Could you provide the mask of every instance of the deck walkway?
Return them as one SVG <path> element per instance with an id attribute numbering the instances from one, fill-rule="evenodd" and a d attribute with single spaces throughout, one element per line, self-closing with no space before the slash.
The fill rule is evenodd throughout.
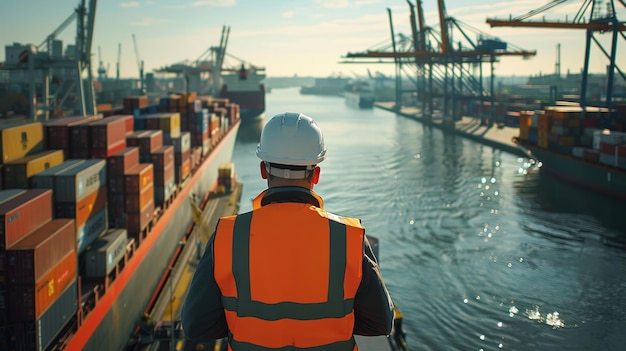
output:
<path id="1" fill-rule="evenodd" d="M 423 119 L 420 108 L 414 107 L 408 107 L 404 106 L 398 111 L 394 109 L 394 102 L 376 102 L 375 107 L 380 108 L 434 127 L 461 135 L 467 138 L 522 157 L 529 157 L 528 151 L 518 145 L 511 140 L 519 135 L 519 128 L 506 126 L 500 127 L 493 125 L 482 125 L 479 118 L 463 116 L 460 120 L 456 121 L 454 127 L 445 124 L 442 117 L 434 116 L 431 120 Z"/>

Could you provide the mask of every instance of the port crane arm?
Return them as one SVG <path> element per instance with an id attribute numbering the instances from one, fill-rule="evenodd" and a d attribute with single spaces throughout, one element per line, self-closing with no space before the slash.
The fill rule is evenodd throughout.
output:
<path id="1" fill-rule="evenodd" d="M 76 19 L 77 15 L 76 11 L 74 11 L 74 12 L 51 33 L 48 36 L 37 48 L 40 50 L 57 37 L 70 23 Z"/>
<path id="2" fill-rule="evenodd" d="M 445 6 L 443 0 L 438 0 L 439 15 L 441 35 L 441 51 L 445 54 L 449 52 L 449 40 L 446 21 L 446 17 Z"/>

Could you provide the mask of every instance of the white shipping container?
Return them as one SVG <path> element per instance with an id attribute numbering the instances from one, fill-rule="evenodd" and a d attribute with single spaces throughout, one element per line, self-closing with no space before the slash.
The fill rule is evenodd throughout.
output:
<path id="1" fill-rule="evenodd" d="M 572 156 L 579 158 L 582 158 L 584 153 L 584 147 L 574 146 L 572 149 Z"/>
<path id="2" fill-rule="evenodd" d="M 31 181 L 31 188 L 43 188 L 50 189 L 54 190 L 54 181 L 56 176 L 77 165 L 85 161 L 84 160 L 76 159 L 67 160 L 60 164 L 45 170 L 32 176 Z M 53 197 L 55 194 L 53 192 Z"/>
<path id="3" fill-rule="evenodd" d="M 600 136 L 600 142 L 602 143 L 614 145 L 618 145 L 623 144 L 626 140 L 626 133 L 615 131 L 608 131 L 608 134 L 605 130 Z"/>
<path id="4" fill-rule="evenodd" d="M 101 187 L 106 185 L 107 174 L 106 171 L 106 161 L 102 159 L 89 159 L 80 164 L 68 169 L 61 173 L 56 175 L 54 189 L 55 201 L 60 202 L 78 202 L 87 195 L 96 191 Z"/>
<path id="5" fill-rule="evenodd" d="M 124 256 L 126 249 L 128 237 L 126 229 L 110 229 L 93 242 L 84 254 L 86 272 L 87 276 L 94 277 L 104 277 L 111 272 Z"/>

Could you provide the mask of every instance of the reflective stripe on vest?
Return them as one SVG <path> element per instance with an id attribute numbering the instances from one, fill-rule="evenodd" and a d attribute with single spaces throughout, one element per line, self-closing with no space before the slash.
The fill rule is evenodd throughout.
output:
<path id="1" fill-rule="evenodd" d="M 215 236 L 215 276 L 222 293 L 222 300 L 230 330 L 233 334 L 229 336 L 230 349 L 248 351 L 287 350 L 328 351 L 358 350 L 351 332 L 354 325 L 354 297 L 361 278 L 362 253 L 364 231 L 358 219 L 338 217 L 314 206 L 290 203 L 268 205 L 258 210 L 221 219 Z M 277 221 L 284 220 L 295 224 L 310 220 L 310 226 L 297 231 L 287 240 L 274 245 L 291 227 L 276 226 Z M 301 251 L 299 241 L 306 243 L 307 238 L 321 230 L 326 232 L 318 239 L 310 242 L 317 250 Z M 306 256 L 311 263 L 302 271 L 298 270 Z M 291 261 L 298 262 L 298 266 L 289 267 Z M 271 232 L 274 225 L 279 231 Z M 317 335 L 310 331 L 322 333 Z"/>
<path id="2" fill-rule="evenodd" d="M 235 277 L 239 298 L 224 296 L 223 301 L 225 309 L 237 312 L 239 317 L 255 317 L 271 321 L 286 318 L 301 320 L 309 320 L 325 318 L 340 318 L 351 312 L 355 299 L 348 299 L 344 300 L 339 297 L 344 296 L 343 285 L 345 269 L 331 269 L 329 277 L 328 301 L 320 303 L 301 304 L 290 302 L 283 302 L 275 304 L 267 304 L 251 299 L 249 250 L 250 244 L 249 236 L 252 212 L 237 216 L 235 222 L 233 240 L 233 256 L 242 258 L 233 262 L 233 272 L 243 272 L 240 278 Z M 346 267 L 346 225 L 330 220 L 330 267 Z"/>

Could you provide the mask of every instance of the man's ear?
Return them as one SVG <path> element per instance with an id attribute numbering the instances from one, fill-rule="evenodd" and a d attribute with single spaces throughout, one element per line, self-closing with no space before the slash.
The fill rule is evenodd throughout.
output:
<path id="1" fill-rule="evenodd" d="M 313 175 L 311 181 L 312 184 L 317 184 L 319 180 L 320 174 L 320 167 L 316 166 L 313 172 Z"/>
<path id="2" fill-rule="evenodd" d="M 265 166 L 265 162 L 263 161 L 261 161 L 260 164 L 260 171 L 262 179 L 267 179 L 268 177 L 268 175 L 267 170 Z"/>

